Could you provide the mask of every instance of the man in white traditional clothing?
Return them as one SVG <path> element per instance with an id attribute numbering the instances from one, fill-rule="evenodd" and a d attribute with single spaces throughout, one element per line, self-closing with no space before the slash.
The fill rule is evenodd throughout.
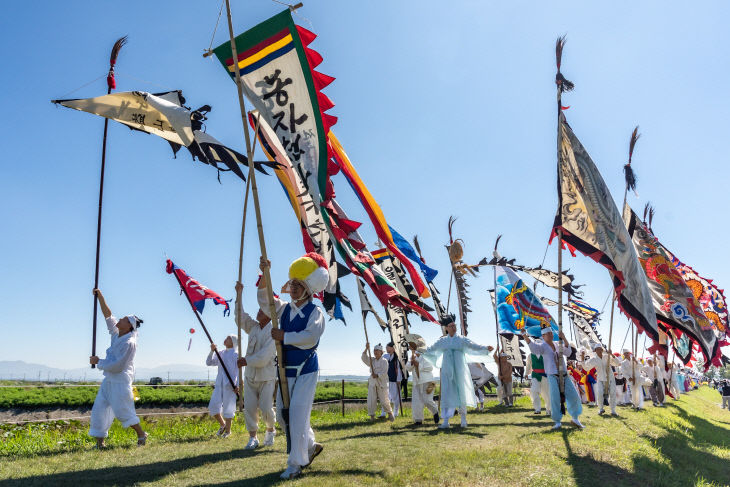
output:
<path id="1" fill-rule="evenodd" d="M 109 429 L 115 417 L 122 423 L 123 427 L 132 427 L 138 435 L 138 446 L 144 446 L 148 435 L 141 428 L 139 419 L 136 415 L 132 387 L 135 371 L 134 366 L 137 344 L 137 330 L 143 321 L 134 315 L 125 316 L 120 320 L 113 316 L 100 290 L 94 288 L 93 293 L 97 296 L 100 307 L 104 316 L 111 339 L 111 344 L 104 359 L 94 356 L 90 356 L 90 364 L 95 364 L 103 373 L 104 377 L 94 402 L 91 412 L 89 435 L 96 438 L 98 449 L 104 448 Z"/>
<path id="2" fill-rule="evenodd" d="M 573 383 L 569 378 L 565 364 L 564 357 L 569 357 L 572 351 L 562 331 L 559 336 L 560 341 L 557 346 L 553 341 L 553 331 L 551 327 L 545 327 L 541 331 L 542 341 L 532 341 L 527 335 L 523 328 L 521 332 L 532 353 L 542 356 L 545 371 L 550 388 L 551 417 L 555 422 L 553 429 L 560 429 L 562 418 L 559 375 L 562 371 L 564 382 L 564 393 L 567 413 L 572 417 L 572 423 L 579 428 L 584 429 L 578 418 L 582 412 L 582 405 L 579 393 Z"/>
<path id="3" fill-rule="evenodd" d="M 272 327 L 270 318 L 260 308 L 255 320 L 241 308 L 241 313 L 239 317 L 239 307 L 235 306 L 236 325 L 248 335 L 248 341 L 245 355 L 238 360 L 238 367 L 245 367 L 244 378 L 244 415 L 249 438 L 245 449 L 249 450 L 257 448 L 259 444 L 258 434 L 259 410 L 266 428 L 263 446 L 273 446 L 275 435 L 275 423 L 276 417 L 273 402 L 276 380 L 276 367 L 275 360 L 276 354 L 275 343 L 271 336 Z M 242 283 L 236 283 L 237 302 L 242 303 L 241 296 L 243 288 Z"/>
<path id="4" fill-rule="evenodd" d="M 544 363 L 542 356 L 530 352 L 530 356 L 527 362 L 527 368 L 526 375 L 530 377 L 530 394 L 535 415 L 541 414 L 541 397 L 545 404 L 546 413 L 548 416 L 551 414 L 550 409 L 549 381 L 545 372 Z"/>
<path id="5" fill-rule="evenodd" d="M 378 344 L 374 347 L 371 358 L 370 349 L 370 344 L 366 342 L 366 347 L 361 356 L 362 362 L 371 369 L 371 373 L 368 382 L 367 410 L 371 420 L 374 420 L 378 401 L 380 402 L 383 413 L 387 415 L 389 421 L 393 421 L 394 417 L 389 398 L 388 391 L 388 361 L 384 358 L 382 345 Z"/>
<path id="6" fill-rule="evenodd" d="M 206 359 L 206 366 L 217 366 L 217 375 L 209 403 L 209 414 L 217 420 L 220 426 L 216 436 L 223 438 L 229 437 L 231 432 L 231 424 L 235 415 L 237 395 L 239 391 L 239 386 L 237 362 L 238 355 L 235 349 L 237 345 L 237 335 L 228 335 L 224 340 L 225 349 L 219 353 L 222 363 L 216 354 L 217 348 L 215 344 L 210 344 L 211 349 Z M 232 387 L 226 375 L 226 369 L 234 385 Z"/>
<path id="7" fill-rule="evenodd" d="M 596 382 L 593 386 L 594 390 L 594 395 L 599 408 L 599 415 L 604 414 L 605 403 L 604 399 L 604 395 L 608 394 L 608 400 L 611 413 L 612 416 L 617 416 L 616 409 L 616 385 L 611 366 L 618 366 L 618 363 L 611 354 L 604 349 L 600 343 L 593 343 L 592 348 L 595 355 L 584 361 L 583 368 L 587 371 L 596 368 Z"/>
<path id="8" fill-rule="evenodd" d="M 638 410 L 642 410 L 644 406 L 643 381 L 643 377 L 641 373 L 642 366 L 637 363 L 632 353 L 627 349 L 623 349 L 623 355 L 624 357 L 620 365 L 622 375 L 626 378 L 630 396 L 630 401 L 633 407 Z"/>
<path id="9" fill-rule="evenodd" d="M 426 342 L 420 335 L 414 334 L 406 334 L 405 338 L 408 343 L 411 353 L 411 357 L 406 366 L 406 370 L 413 376 L 412 403 L 412 417 L 415 424 L 420 426 L 423 422 L 424 418 L 423 408 L 426 407 L 433 416 L 434 422 L 438 426 L 440 418 L 437 405 L 433 399 L 433 394 L 435 387 L 435 383 L 433 375 L 433 366 L 426 360 L 421 357 L 422 352 L 426 350 Z"/>
<path id="10" fill-rule="evenodd" d="M 449 428 L 449 420 L 458 408 L 461 419 L 461 428 L 467 428 L 466 407 L 476 407 L 476 399 L 467 362 L 486 361 L 494 347 L 478 345 L 465 337 L 456 336 L 456 326 L 453 315 L 444 320 L 448 334 L 442 337 L 420 355 L 436 367 L 440 368 L 441 386 L 441 411 L 442 423 L 439 428 L 444 429 Z"/>
<path id="11" fill-rule="evenodd" d="M 322 452 L 323 446 L 315 441 L 314 433 L 310 426 L 310 418 L 317 382 L 319 369 L 316 351 L 325 327 L 324 313 L 311 301 L 314 295 L 323 291 L 329 282 L 328 265 L 324 258 L 312 251 L 294 261 L 289 268 L 289 280 L 283 288 L 281 293 L 289 293 L 292 301 L 286 302 L 274 296 L 274 304 L 279 321 L 280 329 L 271 329 L 271 335 L 274 340 L 281 342 L 284 353 L 284 366 L 290 399 L 287 422 L 283 415 L 283 404 L 280 387 L 277 396 L 277 412 L 279 424 L 288 429 L 290 436 L 290 451 L 288 457 L 286 470 L 281 474 L 281 479 L 292 479 L 301 475 L 303 468 L 311 464 L 314 458 Z M 268 316 L 270 308 L 265 279 L 263 276 L 259 282 L 257 299 L 260 307 Z M 262 258 L 260 266 L 262 270 L 270 266 L 270 262 Z"/>
<path id="12" fill-rule="evenodd" d="M 386 344 L 386 352 L 382 356 L 388 361 L 388 390 L 389 400 L 391 403 L 394 416 L 399 415 L 400 407 L 402 402 L 400 389 L 402 384 L 403 376 L 401 369 L 401 365 L 397 355 L 393 341 Z M 386 414 L 383 410 L 383 416 Z"/>

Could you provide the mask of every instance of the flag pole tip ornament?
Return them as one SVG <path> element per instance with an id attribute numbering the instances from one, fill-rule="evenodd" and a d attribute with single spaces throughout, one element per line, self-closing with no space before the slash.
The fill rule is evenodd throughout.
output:
<path id="1" fill-rule="evenodd" d="M 122 47 L 127 43 L 128 38 L 129 37 L 125 35 L 117 40 L 114 45 L 111 52 L 110 59 L 110 66 L 109 71 L 107 77 L 107 83 L 109 90 L 116 89 L 116 83 L 114 69 L 119 53 Z"/>
<path id="2" fill-rule="evenodd" d="M 327 287 L 329 281 L 328 264 L 322 256 L 314 252 L 310 252 L 295 260 L 290 266 L 288 275 L 290 280 L 296 280 L 303 283 L 312 295 L 320 293 Z"/>
<path id="3" fill-rule="evenodd" d="M 642 134 L 638 133 L 639 128 L 638 124 L 634 129 L 630 141 L 629 154 L 629 158 L 628 162 L 624 167 L 624 173 L 627 192 L 629 190 L 634 192 L 638 196 L 636 192 L 637 179 L 635 174 L 631 166 L 632 159 L 633 153 L 636 143 Z"/>

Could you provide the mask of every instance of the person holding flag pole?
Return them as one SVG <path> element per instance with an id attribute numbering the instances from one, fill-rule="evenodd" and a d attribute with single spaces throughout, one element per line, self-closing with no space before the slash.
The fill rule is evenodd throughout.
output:
<path id="1" fill-rule="evenodd" d="M 292 302 L 286 302 L 276 297 L 270 298 L 267 293 L 271 288 L 268 279 L 270 262 L 262 256 L 260 266 L 264 273 L 258 285 L 258 303 L 265 314 L 272 308 L 276 309 L 272 319 L 276 318 L 282 326 L 271 329 L 271 335 L 283 352 L 279 357 L 279 368 L 285 370 L 285 383 L 280 372 L 280 386 L 277 398 L 278 422 L 288 428 L 290 436 L 287 468 L 280 477 L 284 479 L 292 479 L 301 475 L 302 469 L 310 464 L 323 451 L 323 446 L 315 441 L 314 433 L 310 425 L 310 418 L 319 372 L 317 348 L 325 327 L 324 312 L 311 301 L 314 295 L 323 292 L 329 280 L 328 266 L 323 257 L 312 251 L 294 261 L 289 268 L 289 280 L 281 291 L 290 294 Z M 282 396 L 285 390 L 289 396 L 288 419 L 281 414 L 284 404 Z"/>

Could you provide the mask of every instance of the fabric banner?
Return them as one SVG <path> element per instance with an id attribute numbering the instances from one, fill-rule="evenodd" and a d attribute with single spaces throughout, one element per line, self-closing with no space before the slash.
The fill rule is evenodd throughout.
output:
<path id="1" fill-rule="evenodd" d="M 597 320 L 600 314 L 598 310 L 589 306 L 585 303 L 581 301 L 569 298 L 568 302 L 564 305 L 564 309 L 572 314 L 580 316 L 586 320 L 587 322 L 592 323 Z"/>
<path id="2" fill-rule="evenodd" d="M 228 302 L 217 293 L 200 284 L 198 281 L 188 276 L 184 270 L 173 264 L 171 260 L 167 258 L 166 265 L 166 273 L 173 274 L 177 277 L 181 286 L 181 293 L 184 292 L 198 312 L 202 313 L 204 308 L 206 299 L 212 299 L 215 304 L 224 306 L 224 316 L 231 313 Z"/>
<path id="3" fill-rule="evenodd" d="M 627 204 L 624 208 L 624 219 L 650 289 L 657 320 L 666 328 L 679 330 L 699 344 L 708 367 L 714 360 L 719 361 L 717 354 L 718 343 L 712 324 L 705 315 L 699 303 L 672 262 L 672 255 L 659 241 Z"/>
<path id="4" fill-rule="evenodd" d="M 301 167 L 295 168 L 273 130 L 266 121 L 259 117 L 257 111 L 251 111 L 249 115 L 249 122 L 254 129 L 258 126 L 256 134 L 262 148 L 269 159 L 278 163 L 275 172 L 300 224 L 305 250 L 315 252 L 324 257 L 328 264 L 329 281 L 323 295 L 323 305 L 330 318 L 340 319 L 345 322 L 342 310 L 342 304 L 352 309 L 349 299 L 341 292 L 339 278 L 350 273 L 348 269 L 336 262 L 333 242 L 330 237 L 328 228 L 323 221 L 319 205 L 315 204 L 301 172 Z"/>
<path id="5" fill-rule="evenodd" d="M 288 9 L 241 34 L 235 38 L 238 57 L 234 62 L 230 41 L 215 48 L 214 53 L 234 82 L 236 69 L 240 73 L 244 93 L 275 133 L 295 167 L 300 167 L 316 205 L 325 197 L 328 177 L 327 170 L 328 153 L 326 135 L 336 118 L 323 113 L 335 105 L 320 91 L 335 79 L 313 70 L 323 60 L 320 54 L 307 47 L 317 36 L 294 23 Z"/>
<path id="6" fill-rule="evenodd" d="M 116 93 L 93 98 L 82 99 L 52 100 L 56 104 L 93 114 L 121 123 L 132 129 L 158 136 L 168 141 L 176 154 L 181 146 L 187 147 L 193 158 L 210 165 L 221 171 L 231 171 L 245 181 L 245 177 L 239 166 L 248 166 L 248 161 L 245 155 L 225 146 L 216 139 L 202 130 L 202 120 L 206 120 L 211 107 L 205 106 L 193 111 L 184 106 L 185 100 L 180 90 L 152 94 L 140 91 Z M 254 168 L 267 175 L 260 162 L 254 162 Z M 218 165 L 223 164 L 224 168 Z"/>
<path id="7" fill-rule="evenodd" d="M 593 325 L 586 320 L 583 316 L 576 314 L 570 314 L 570 320 L 573 326 L 574 332 L 578 346 L 586 349 L 592 351 L 592 345 L 598 343 L 605 347 L 601 339 Z"/>
<path id="8" fill-rule="evenodd" d="M 520 339 L 518 334 L 500 334 L 500 345 L 501 343 L 500 353 L 505 353 L 509 355 L 508 360 L 513 367 L 525 367 L 525 363 L 523 355 L 520 348 Z"/>
<path id="9" fill-rule="evenodd" d="M 540 300 L 516 273 L 512 269 L 497 266 L 496 271 L 496 308 L 500 333 L 507 333 L 520 334 L 523 328 L 532 337 L 540 338 L 542 329 L 550 326 L 553 330 L 553 336 L 557 341 L 558 326 Z"/>
<path id="10" fill-rule="evenodd" d="M 705 315 L 710 321 L 714 325 L 718 339 L 723 339 L 726 335 L 730 334 L 728 330 L 728 313 L 727 302 L 725 298 L 723 290 L 716 286 L 711 279 L 702 278 L 694 269 L 680 261 L 677 257 L 673 255 L 672 262 L 692 292 L 695 298 L 700 304 Z"/>
<path id="11" fill-rule="evenodd" d="M 559 210 L 555 220 L 553 231 L 562 230 L 563 241 L 607 268 L 611 274 L 620 309 L 641 329 L 647 332 L 652 339 L 658 340 L 658 329 L 652 303 L 651 294 L 639 264 L 637 255 L 617 207 L 599 171 L 561 113 L 559 117 L 558 138 L 558 188 Z"/>
<path id="12" fill-rule="evenodd" d="M 381 328 L 382 332 L 387 329 L 388 325 L 378 314 L 372 306 L 365 292 L 364 286 L 361 279 L 358 278 L 357 280 L 359 299 L 360 297 L 361 310 L 364 320 L 366 319 L 368 313 L 372 313 Z"/>
<path id="13" fill-rule="evenodd" d="M 400 294 L 426 311 L 434 311 L 423 302 L 408 279 L 405 272 L 400 262 L 386 249 L 373 250 L 372 255 L 390 281 L 394 283 Z"/>
<path id="14" fill-rule="evenodd" d="M 430 294 L 413 265 L 396 244 L 390 228 L 380 207 L 364 184 L 334 133 L 330 131 L 328 135 L 329 146 L 340 169 L 355 193 L 366 211 L 374 227 L 378 237 L 388 249 L 401 263 L 407 270 L 413 284 L 420 297 L 426 298 Z"/>
<path id="15" fill-rule="evenodd" d="M 417 254 L 415 250 L 410 243 L 397 232 L 392 226 L 388 225 L 393 238 L 394 243 L 401 252 L 412 261 L 416 263 L 420 268 L 423 275 L 427 282 L 431 282 L 437 276 L 438 271 L 427 266 Z"/>

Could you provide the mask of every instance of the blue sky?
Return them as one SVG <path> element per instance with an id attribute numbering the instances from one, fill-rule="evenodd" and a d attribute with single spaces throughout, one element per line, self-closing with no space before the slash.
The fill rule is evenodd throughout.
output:
<path id="1" fill-rule="evenodd" d="M 619 205 L 623 190 L 622 166 L 626 162 L 630 132 L 639 123 L 643 135 L 633 156 L 640 197 L 628 196 L 637 211 L 649 200 L 656 208 L 654 232 L 678 257 L 722 286 L 730 284 L 730 263 L 724 258 L 727 238 L 730 73 L 727 60 L 729 6 L 724 2 L 611 2 L 610 8 L 587 2 L 354 2 L 309 0 L 294 19 L 320 36 L 312 46 L 325 57 L 320 70 L 338 79 L 325 90 L 336 106 L 330 112 L 340 118 L 334 129 L 391 224 L 408 239 L 418 233 L 428 263 L 441 271 L 436 283 L 444 296 L 448 290 L 447 219 L 457 215 L 455 235 L 465 240 L 465 260 L 475 262 L 489 253 L 499 233 L 502 253 L 530 266 L 541 263 L 556 207 L 554 44 L 557 35 L 568 34 L 562 71 L 577 87 L 564 97 L 568 120 L 597 164 Z M 212 104 L 207 131 L 226 144 L 243 152 L 244 145 L 235 87 L 215 59 L 200 56 L 209 45 L 220 2 L 199 0 L 168 2 L 85 2 L 8 5 L 0 22 L 5 143 L 0 184 L 4 226 L 0 247 L 0 295 L 2 299 L 0 357 L 74 369 L 88 364 L 99 165 L 103 120 L 50 104 L 53 98 L 94 96 L 104 93 L 109 49 L 118 36 L 130 35 L 118 61 L 118 91 L 182 89 L 191 107 Z M 109 132 L 102 246 L 101 286 L 115 314 L 135 313 L 145 319 L 136 363 L 142 367 L 173 363 L 203 363 L 208 347 L 199 329 L 189 353 L 186 349 L 193 317 L 173 278 L 163 272 L 166 254 L 206 286 L 233 298 L 244 184 L 228 173 L 220 176 L 181 151 L 175 160 L 166 142 L 111 123 Z M 261 176 L 258 180 L 274 281 L 283 284 L 288 264 L 303 252 L 298 225 L 275 178 Z M 367 373 L 359 358 L 364 342 L 360 313 L 348 313 L 346 326 L 330 321 L 320 346 L 322 373 Z M 493 312 L 485 290 L 491 287 L 490 271 L 471 281 L 470 337 L 483 344 L 495 343 Z M 602 307 L 611 288 L 606 270 L 583 256 L 565 259 L 592 305 Z M 235 28 L 238 33 L 281 11 L 282 6 L 267 0 L 233 2 Z M 376 235 L 341 174 L 334 179 L 339 201 L 354 219 L 364 222 L 363 235 L 371 245 Z M 246 236 L 244 275 L 247 306 L 253 309 L 258 245 L 253 225 Z M 233 321 L 211 305 L 203 316 L 218 341 L 235 330 Z M 432 341 L 440 334 L 436 327 L 416 321 L 412 329 Z M 619 348 L 628 322 L 619 316 L 614 329 L 614 349 Z M 373 321 L 368 324 L 372 342 L 387 341 Z M 355 280 L 346 277 L 343 289 L 357 303 Z M 223 18 L 212 46 L 227 40 Z M 556 266 L 556 248 L 549 248 L 545 265 Z M 103 352 L 108 340 L 101 332 L 98 347 Z M 608 336 L 608 313 L 599 331 Z"/>

